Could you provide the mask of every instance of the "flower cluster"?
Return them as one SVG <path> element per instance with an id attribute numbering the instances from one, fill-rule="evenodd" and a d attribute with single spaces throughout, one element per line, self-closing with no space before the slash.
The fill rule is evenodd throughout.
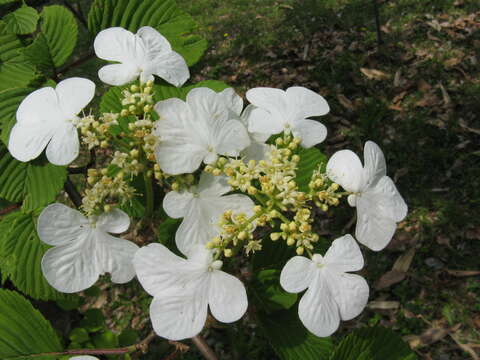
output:
<path id="1" fill-rule="evenodd" d="M 299 316 L 304 325 L 317 336 L 328 336 L 338 328 L 340 321 L 352 319 L 362 311 L 368 301 L 369 287 L 361 276 L 349 273 L 362 269 L 364 263 L 360 247 L 350 233 L 335 239 L 324 255 L 318 252 L 320 238 L 315 229 L 315 217 L 341 204 L 343 199 L 357 209 L 356 240 L 375 251 L 383 249 L 391 239 L 398 223 L 407 215 L 407 207 L 386 171 L 385 159 L 379 147 L 369 140 L 365 145 L 363 166 L 357 155 L 348 150 L 337 151 L 326 163 L 319 160 L 317 169 L 301 174 L 305 151 L 326 139 L 327 129 L 322 123 L 310 118 L 327 114 L 330 108 L 322 96 L 301 86 L 286 89 L 254 88 L 245 93 L 250 105 L 244 107 L 243 99 L 230 88 L 218 92 L 206 87 L 192 87 L 185 99 L 169 98 L 156 102 L 155 74 L 178 88 L 190 77 L 185 61 L 155 29 L 143 26 L 136 34 L 121 28 L 105 29 L 97 35 L 94 45 L 97 56 L 105 60 L 118 62 L 101 67 L 98 77 L 105 83 L 122 87 L 116 108 L 98 117 L 78 115 L 94 96 L 95 87 L 90 80 L 75 78 L 62 81 L 54 88 L 48 87 L 35 91 L 25 98 L 17 111 L 17 122 L 10 133 L 9 148 L 13 156 L 22 161 L 34 159 L 45 149 L 49 162 L 66 166 L 78 157 L 81 142 L 85 147 L 99 152 L 101 158 L 87 173 L 81 212 L 57 203 L 46 207 L 39 217 L 37 230 L 41 240 L 52 246 L 43 257 L 42 270 L 49 283 L 59 291 L 76 292 L 89 288 L 102 274 L 109 272 L 114 283 L 124 283 L 136 276 L 143 287 L 153 298 L 150 315 L 155 333 L 168 339 L 177 340 L 194 336 L 202 330 L 209 310 L 218 321 L 229 323 L 240 319 L 249 307 L 245 285 L 236 277 L 223 271 L 224 263 L 236 256 L 250 255 L 263 250 L 266 241 L 280 242 L 279 246 L 293 247 L 297 255 L 288 260 L 281 271 L 280 284 L 285 291 L 296 293 L 305 291 L 298 305 Z M 182 220 L 175 234 L 175 244 L 181 255 L 177 255 L 164 245 L 155 243 L 140 248 L 133 242 L 111 236 L 129 230 L 130 218 L 120 208 L 135 196 L 145 196 L 145 221 L 154 219 L 154 196 L 164 192 L 163 209 L 169 217 Z M 134 184 L 142 176 L 145 183 L 142 194 Z M 152 179 L 161 190 L 153 191 Z"/>

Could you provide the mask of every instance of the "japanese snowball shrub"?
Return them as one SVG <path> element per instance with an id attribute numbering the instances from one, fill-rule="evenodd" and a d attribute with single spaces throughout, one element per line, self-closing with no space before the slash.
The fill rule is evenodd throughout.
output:
<path id="1" fill-rule="evenodd" d="M 88 288 L 94 284 L 100 275 L 109 272 L 114 283 L 125 283 L 133 279 L 135 273 L 132 262 L 134 254 L 139 247 L 130 241 L 114 237 L 108 233 L 122 233 L 128 229 L 130 222 L 129 216 L 117 208 L 98 216 L 87 218 L 78 211 L 56 202 L 46 207 L 41 213 L 38 219 L 37 229 L 39 237 L 42 241 L 55 247 L 48 250 L 43 257 L 41 264 L 43 274 L 51 286 L 64 293 L 74 293 Z"/>
<path id="2" fill-rule="evenodd" d="M 171 191 L 164 197 L 163 204 L 164 209 L 168 216 L 175 218 L 184 218 L 176 233 L 176 244 L 181 253 L 188 254 L 191 248 L 198 244 L 204 245 L 219 233 L 219 227 L 215 226 L 218 221 L 221 214 L 228 210 L 247 214 L 249 216 L 253 215 L 253 211 L 254 203 L 248 196 L 240 194 L 224 195 L 232 190 L 225 177 L 221 176 L 216 176 L 206 173 L 202 173 L 198 186 L 194 186 L 187 190 L 179 192 L 175 191 Z"/>
<path id="3" fill-rule="evenodd" d="M 305 148 L 309 148 L 324 141 L 327 134 L 327 130 L 325 126 L 319 122 L 308 118 L 314 116 L 322 116 L 329 112 L 329 106 L 325 99 L 320 95 L 304 87 L 291 87 L 284 91 L 280 89 L 261 87 L 247 90 L 246 96 L 249 102 L 255 107 L 249 111 L 248 122 L 248 130 L 253 133 L 261 133 L 270 135 L 280 133 L 286 130 L 302 140 L 301 145 Z"/>
<path id="4" fill-rule="evenodd" d="M 364 147 L 364 167 L 357 155 L 349 150 L 342 150 L 335 153 L 329 160 L 327 164 L 327 175 L 335 182 L 351 193 L 348 198 L 349 205 L 357 208 L 356 239 L 360 242 L 376 252 L 385 248 L 392 238 L 396 228 L 396 224 L 405 218 L 408 210 L 407 206 L 390 177 L 386 176 L 386 165 L 383 153 L 376 143 L 368 140 Z"/>
<path id="5" fill-rule="evenodd" d="M 245 287 L 240 280 L 231 275 L 221 271 L 222 261 L 214 259 L 210 250 L 206 249 L 204 245 L 199 245 L 191 252 L 187 259 L 177 256 L 164 246 L 160 244 L 150 244 L 139 249 L 135 255 L 133 260 L 137 276 L 144 289 L 154 297 L 150 307 L 150 316 L 154 330 L 159 336 L 172 340 L 180 340 L 196 336 L 202 329 L 206 320 L 209 306 L 212 314 L 217 320 L 226 323 L 233 322 L 241 318 L 247 309 L 248 303 Z"/>
<path id="6" fill-rule="evenodd" d="M 214 163 L 219 155 L 238 156 L 241 151 L 250 145 L 250 140 L 246 129 L 240 120 L 233 118 L 228 104 L 223 96 L 208 88 L 202 87 L 193 89 L 187 94 L 186 102 L 177 98 L 173 98 L 158 102 L 155 106 L 155 111 L 159 114 L 160 118 L 155 124 L 154 134 L 158 137 L 159 143 L 155 150 L 155 155 L 160 168 L 165 172 L 172 175 L 176 175 L 184 173 L 191 173 L 197 170 L 202 163 L 209 164 Z"/>
<path id="7" fill-rule="evenodd" d="M 69 78 L 58 83 L 55 89 L 51 87 L 46 87 L 33 91 L 22 101 L 16 113 L 16 123 L 10 133 L 8 148 L 13 157 L 20 161 L 29 161 L 38 157 L 46 147 L 46 157 L 54 165 L 66 165 L 72 162 L 79 154 L 79 140 L 75 122 L 80 118 L 76 117 L 92 99 L 95 92 L 95 85 L 91 80 L 80 78 Z"/>
<path id="8" fill-rule="evenodd" d="M 311 259 L 301 256 L 295 256 L 287 262 L 281 272 L 280 283 L 285 290 L 292 293 L 298 293 L 308 289 L 303 295 L 298 305 L 299 318 L 308 330 L 319 337 L 329 336 L 337 330 L 340 320 L 349 320 L 359 315 L 367 304 L 369 293 L 368 283 L 359 275 L 347 273 L 353 271 L 358 271 L 363 267 L 364 263 L 360 248 L 351 235 L 348 234 L 335 240 L 324 256 L 315 253 Z"/>
<path id="9" fill-rule="evenodd" d="M 154 74 L 177 87 L 183 85 L 190 75 L 186 62 L 181 55 L 173 51 L 168 40 L 152 27 L 144 26 L 139 29 L 136 34 L 120 27 L 114 27 L 106 29 L 98 33 L 94 41 L 94 49 L 98 58 L 119 63 L 103 66 L 98 73 L 99 77 L 104 83 L 117 86 L 129 83 L 140 77 L 140 82 L 145 83 L 150 80 L 154 81 Z"/>

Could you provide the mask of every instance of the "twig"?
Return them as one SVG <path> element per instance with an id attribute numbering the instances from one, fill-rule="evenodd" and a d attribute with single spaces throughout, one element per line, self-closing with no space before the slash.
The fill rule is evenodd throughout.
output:
<path id="1" fill-rule="evenodd" d="M 72 4 L 68 3 L 70 2 L 66 0 L 64 0 L 63 3 L 75 16 L 82 24 L 84 27 L 88 29 L 88 25 L 85 19 L 81 10 L 81 9 L 77 11 L 78 10 L 74 8 Z"/>
<path id="2" fill-rule="evenodd" d="M 21 206 L 21 203 L 15 203 L 17 204 L 12 204 L 8 206 L 3 209 L 0 210 L 0 216 L 5 215 L 15 210 Z"/>
<path id="3" fill-rule="evenodd" d="M 69 177 L 67 175 L 67 177 L 66 181 L 64 185 L 64 189 L 68 195 L 71 200 L 77 208 L 80 208 L 82 204 L 82 197 Z"/>
<path id="4" fill-rule="evenodd" d="M 18 360 L 27 358 L 46 357 L 54 356 L 71 355 L 116 355 L 129 353 L 137 351 L 146 352 L 149 344 L 156 336 L 154 332 L 151 332 L 145 339 L 138 343 L 127 347 L 116 348 L 112 349 L 90 349 L 68 350 L 61 352 L 53 352 L 24 355 L 17 357 L 13 357 L 3 359 L 5 360 Z"/>
<path id="5" fill-rule="evenodd" d="M 206 360 L 218 360 L 218 358 L 214 352 L 206 342 L 200 335 L 191 338 L 192 341 Z"/>
<path id="6" fill-rule="evenodd" d="M 377 36 L 377 42 L 379 46 L 383 43 L 381 32 L 380 23 L 380 18 L 378 5 L 377 0 L 372 0 L 373 2 L 373 7 L 375 19 Z"/>
<path id="7" fill-rule="evenodd" d="M 80 167 L 71 168 L 67 168 L 68 173 L 71 174 L 86 174 L 88 169 L 94 166 L 96 161 L 96 154 L 94 149 L 91 149 L 90 152 L 90 160 L 88 164 L 84 166 Z"/>
<path id="8" fill-rule="evenodd" d="M 73 68 L 78 66 L 89 60 L 95 56 L 93 55 L 95 55 L 93 51 L 89 51 L 89 52 L 83 55 L 78 59 L 70 64 L 59 70 L 58 73 L 62 74 L 67 72 Z"/>

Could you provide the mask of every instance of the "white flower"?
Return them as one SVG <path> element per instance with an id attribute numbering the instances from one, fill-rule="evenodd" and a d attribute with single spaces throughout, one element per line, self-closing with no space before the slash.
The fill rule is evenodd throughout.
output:
<path id="1" fill-rule="evenodd" d="M 281 286 L 287 291 L 293 293 L 298 293 L 308 289 L 300 300 L 298 310 L 300 319 L 307 329 L 314 334 L 321 337 L 329 336 L 337 330 L 340 320 L 349 320 L 359 315 L 366 305 L 368 300 L 369 292 L 368 283 L 360 276 L 346 272 L 360 270 L 364 263 L 359 247 L 351 235 L 346 235 L 335 240 L 325 255 L 314 254 L 311 260 L 305 257 L 295 256 L 288 261 L 282 270 L 280 277 Z"/>
<path id="2" fill-rule="evenodd" d="M 243 99 L 231 88 L 227 88 L 218 94 L 222 97 L 224 102 L 230 110 L 231 118 L 240 120 L 244 124 L 245 128 L 248 128 L 248 120 L 250 113 L 255 107 L 252 105 L 247 106 L 242 113 L 243 105 Z M 268 148 L 265 143 L 268 139 L 270 135 L 261 133 L 252 133 L 248 132 L 250 139 L 250 145 L 241 151 L 241 155 L 247 162 L 252 159 L 257 161 L 265 159 Z"/>
<path id="3" fill-rule="evenodd" d="M 218 155 L 238 156 L 239 152 L 250 144 L 249 136 L 246 129 L 239 120 L 235 120 L 223 96 L 208 88 L 195 88 L 189 92 L 185 102 L 177 98 L 173 98 L 158 102 L 154 108 L 161 117 L 155 124 L 154 134 L 160 139 L 155 151 L 156 158 L 162 170 L 167 173 L 173 175 L 193 172 L 198 169 L 202 162 L 209 164 L 217 160 Z"/>
<path id="4" fill-rule="evenodd" d="M 356 239 L 374 251 L 382 250 L 390 241 L 396 229 L 396 223 L 404 219 L 408 210 L 407 206 L 390 177 L 386 176 L 386 165 L 384 156 L 380 148 L 373 142 L 367 141 L 364 148 L 364 168 L 356 154 L 349 150 L 342 150 L 335 153 L 329 160 L 327 164 L 327 174 L 331 180 L 339 184 L 346 190 L 353 193 L 348 198 L 349 205 L 357 207 Z"/>
<path id="5" fill-rule="evenodd" d="M 17 122 L 11 130 L 8 147 L 12 156 L 21 161 L 29 161 L 39 156 L 46 147 L 46 156 L 51 163 L 58 165 L 67 165 L 77 157 L 79 152 L 79 142 L 77 130 L 73 122 L 78 120 L 77 114 L 92 100 L 95 92 L 95 85 L 91 80 L 80 78 L 69 78 L 58 83 L 55 89 L 48 87 L 39 89 L 29 94 L 21 103 L 16 114 Z"/>
<path id="6" fill-rule="evenodd" d="M 98 360 L 98 358 L 92 356 L 86 355 L 82 355 L 84 356 L 75 356 L 70 358 L 69 360 Z"/>
<path id="7" fill-rule="evenodd" d="M 94 43 L 94 49 L 97 56 L 102 59 L 120 63 L 105 66 L 100 69 L 98 74 L 100 79 L 105 83 L 118 86 L 126 84 L 135 80 L 140 76 L 140 80 L 143 84 L 150 80 L 154 80 L 154 75 L 158 76 L 177 87 L 181 86 L 190 76 L 186 62 L 181 55 L 173 51 L 168 40 L 152 27 L 146 26 L 139 29 L 136 34 L 119 27 L 114 27 L 103 30 L 96 37 Z"/>
<path id="8" fill-rule="evenodd" d="M 114 283 L 125 283 L 131 280 L 135 275 L 132 259 L 138 247 L 132 242 L 114 237 L 107 233 L 122 233 L 128 229 L 130 221 L 127 214 L 117 208 L 97 217 L 88 219 L 79 212 L 59 203 L 48 205 L 38 217 L 37 231 L 40 239 L 47 244 L 54 246 L 45 253 L 41 263 L 43 273 L 49 284 L 59 291 L 67 293 L 77 292 L 88 288 L 94 284 L 100 275 L 109 272 Z"/>
<path id="9" fill-rule="evenodd" d="M 200 244 L 204 245 L 219 233 L 220 228 L 216 226 L 222 214 L 227 210 L 231 210 L 235 213 L 243 212 L 249 216 L 253 215 L 253 208 L 255 204 L 247 195 L 237 194 L 223 196 L 232 189 L 224 177 L 216 176 L 206 173 L 202 173 L 198 186 L 193 187 L 187 191 L 180 192 L 172 191 L 167 194 L 164 199 L 163 204 L 164 209 L 168 216 L 175 218 L 184 218 L 176 233 L 176 244 L 178 248 L 183 254 L 188 255 L 193 246 Z"/>
<path id="10" fill-rule="evenodd" d="M 241 318 L 247 309 L 248 303 L 246 291 L 242 282 L 235 277 L 220 270 L 222 266 L 221 260 L 212 260 L 212 252 L 199 245 L 189 258 L 185 259 L 177 256 L 161 244 L 151 244 L 138 250 L 133 260 L 138 279 L 146 291 L 154 297 L 150 307 L 150 316 L 154 330 L 159 336 L 172 340 L 180 340 L 192 337 L 198 334 L 202 329 L 206 320 L 208 305 L 213 316 L 218 320 L 225 323 L 233 322 Z"/>
<path id="11" fill-rule="evenodd" d="M 246 96 L 249 102 L 256 107 L 251 110 L 248 118 L 249 128 L 249 132 L 256 132 L 270 135 L 279 133 L 285 130 L 292 132 L 295 137 L 301 138 L 303 147 L 308 148 L 320 143 L 326 138 L 327 132 L 326 127 L 318 121 L 307 119 L 308 117 L 326 115 L 329 111 L 329 106 L 323 97 L 316 93 L 303 87 L 291 87 L 284 91 L 279 89 L 258 87 L 247 91 Z"/>

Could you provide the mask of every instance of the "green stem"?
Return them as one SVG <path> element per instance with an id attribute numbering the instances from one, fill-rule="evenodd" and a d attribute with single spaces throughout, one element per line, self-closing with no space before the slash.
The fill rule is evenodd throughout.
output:
<path id="1" fill-rule="evenodd" d="M 146 201 L 146 211 L 145 215 L 148 219 L 152 216 L 154 208 L 153 186 L 151 173 L 150 175 L 148 171 L 145 171 L 144 174 L 145 189 Z"/>

